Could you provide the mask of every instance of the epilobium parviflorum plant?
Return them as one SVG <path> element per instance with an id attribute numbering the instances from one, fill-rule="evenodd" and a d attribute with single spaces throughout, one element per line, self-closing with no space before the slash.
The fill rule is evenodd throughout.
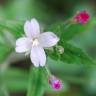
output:
<path id="1" fill-rule="evenodd" d="M 45 30 L 41 31 L 40 25 L 41 27 L 41 23 L 35 18 L 30 19 L 32 20 L 26 20 L 23 22 L 19 21 L 11 22 L 4 22 L 0 23 L 1 28 L 2 30 L 4 27 L 3 34 L 0 35 L 0 43 L 1 43 L 0 51 L 5 57 L 9 56 L 7 57 L 9 58 L 0 58 L 1 63 L 4 59 L 7 60 L 1 64 L 1 69 L 4 70 L 12 63 L 16 61 L 16 62 L 22 60 L 23 60 L 24 65 L 26 60 L 30 61 L 26 65 L 30 67 L 30 71 L 24 72 L 22 70 L 9 68 L 8 71 L 5 72 L 3 77 L 2 82 L 6 82 L 4 84 L 4 89 L 6 85 L 10 90 L 19 90 L 17 91 L 23 90 L 27 90 L 27 96 L 43 96 L 45 92 L 49 91 L 50 92 L 54 91 L 55 92 L 62 92 L 62 90 L 64 90 L 65 85 L 66 87 L 65 81 L 69 82 L 74 80 L 74 78 L 73 78 L 69 80 L 65 78 L 62 77 L 63 74 L 65 69 L 64 64 L 71 64 L 69 65 L 76 64 L 80 64 L 88 66 L 92 64 L 96 64 L 94 60 L 80 48 L 76 47 L 73 43 L 72 45 L 70 41 L 76 36 L 90 28 L 95 24 L 95 18 L 90 18 L 90 15 L 88 11 L 85 10 L 77 12 L 72 17 L 65 21 L 63 20 L 54 24 L 51 25 L 46 28 L 42 28 Z M 23 53 L 26 55 L 24 57 L 20 54 Z M 68 88 L 69 87 L 71 85 L 67 84 Z M 13 79 L 10 79 L 12 75 Z M 60 71 L 58 72 L 56 74 L 56 71 Z M 6 42 L 8 43 L 6 45 L 5 41 Z M 24 35 L 20 35 L 23 34 L 24 32 Z M 6 51 L 1 51 L 4 50 Z M 27 54 L 27 59 L 26 57 Z"/>

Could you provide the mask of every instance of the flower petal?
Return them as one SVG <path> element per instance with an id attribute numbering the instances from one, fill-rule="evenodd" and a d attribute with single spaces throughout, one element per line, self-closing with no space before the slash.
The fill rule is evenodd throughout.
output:
<path id="1" fill-rule="evenodd" d="M 30 42 L 30 39 L 29 39 L 25 37 L 22 37 L 16 40 L 16 46 L 19 46 L 27 44 Z"/>
<path id="2" fill-rule="evenodd" d="M 31 49 L 31 41 L 28 39 L 30 38 L 22 37 L 16 40 L 16 49 L 15 47 L 16 52 L 21 53 L 28 51 Z"/>
<path id="3" fill-rule="evenodd" d="M 25 46 L 19 46 L 21 47 L 16 47 L 15 50 L 17 53 L 23 53 L 28 51 L 30 49 Z"/>
<path id="4" fill-rule="evenodd" d="M 31 55 L 30 56 L 31 60 L 35 67 L 36 66 L 37 67 L 42 66 L 43 67 L 45 65 L 46 61 L 46 56 L 43 48 L 39 46 L 36 46 L 32 47 L 31 51 Z"/>
<path id="5" fill-rule="evenodd" d="M 26 35 L 26 36 L 31 38 L 33 35 L 32 34 L 33 30 L 31 24 L 31 22 L 30 21 L 26 21 L 24 25 L 24 31 Z"/>
<path id="6" fill-rule="evenodd" d="M 24 31 L 27 37 L 32 37 L 30 38 L 38 36 L 40 33 L 40 28 L 39 24 L 36 19 L 32 19 L 31 21 L 26 21 L 24 25 Z"/>
<path id="7" fill-rule="evenodd" d="M 40 45 L 43 47 L 51 47 L 55 45 L 56 45 L 59 40 L 59 39 L 54 33 L 50 32 L 44 32 L 46 33 L 42 33 L 39 38 Z"/>
<path id="8" fill-rule="evenodd" d="M 38 21 L 36 19 L 32 19 L 31 21 L 32 31 L 33 29 L 32 34 L 32 35 L 36 37 L 37 36 L 40 34 L 40 27 Z"/>

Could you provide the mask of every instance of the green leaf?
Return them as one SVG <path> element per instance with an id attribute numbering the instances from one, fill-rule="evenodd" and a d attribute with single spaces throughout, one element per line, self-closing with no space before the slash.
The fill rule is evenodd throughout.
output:
<path id="1" fill-rule="evenodd" d="M 68 43 L 62 42 L 60 44 L 64 49 L 64 53 L 63 54 L 59 54 L 59 52 L 56 48 L 55 46 L 54 51 L 47 51 L 48 56 L 49 56 L 55 60 L 60 60 L 66 63 L 71 64 L 85 64 L 83 65 L 88 64 L 95 64 L 95 63 L 91 57 L 86 54 L 83 50 L 72 45 Z"/>
<path id="2" fill-rule="evenodd" d="M 91 28 L 91 26 L 92 28 L 95 23 L 95 19 L 93 18 L 94 19 L 90 19 L 90 21 L 86 24 L 73 24 L 73 23 L 69 21 L 65 22 L 67 21 L 63 22 L 65 21 L 57 23 L 52 25 L 52 26 L 47 29 L 47 31 L 51 31 L 56 33 L 60 38 L 62 41 L 67 41 L 71 39 L 79 33 L 83 32 Z"/>
<path id="3" fill-rule="evenodd" d="M 65 49 L 64 56 L 62 53 L 61 58 L 62 56 L 61 60 L 65 60 L 66 61 L 69 63 L 82 64 L 94 64 L 95 63 L 89 55 L 88 57 L 88 53 L 87 55 L 83 50 L 72 45 L 67 43 L 63 44 L 63 45 Z"/>
<path id="4" fill-rule="evenodd" d="M 44 88 L 45 90 L 44 85 L 44 80 L 43 73 L 44 75 L 43 68 L 37 68 L 33 67 L 33 69 L 32 67 L 30 71 L 29 82 L 28 91 L 27 96 L 43 96 L 44 92 Z"/>
<path id="5" fill-rule="evenodd" d="M 23 25 L 21 21 L 16 22 L 18 21 L 7 21 L 5 20 L 3 21 L 4 20 L 0 21 L 0 32 L 1 30 L 0 35 L 0 55 L 1 53 L 0 58 L 0 62 L 3 62 L 7 57 L 14 49 L 15 52 L 14 47 L 16 38 L 20 37 L 20 36 L 22 33 L 23 29 L 22 25 Z"/>
<path id="6" fill-rule="evenodd" d="M 17 37 L 21 37 L 19 36 L 23 34 L 23 21 L 11 21 L 3 20 L 1 21 L 0 22 L 0 28 L 4 30 L 9 30 L 7 31 L 11 32 L 12 35 L 17 38 Z"/>

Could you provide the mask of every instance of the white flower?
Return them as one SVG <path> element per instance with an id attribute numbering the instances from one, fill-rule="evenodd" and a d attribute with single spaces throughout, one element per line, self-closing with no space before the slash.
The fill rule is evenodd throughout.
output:
<path id="1" fill-rule="evenodd" d="M 31 21 L 27 21 L 25 22 L 24 27 L 25 37 L 22 37 L 16 40 L 16 49 L 15 47 L 16 52 L 21 53 L 27 52 L 30 53 L 30 57 L 32 62 L 36 67 L 43 66 L 46 64 L 46 55 L 44 51 L 44 48 L 52 47 L 52 46 L 56 45 L 59 40 L 59 39 L 55 34 L 51 32 L 47 32 L 43 33 L 40 34 L 40 28 L 39 24 L 36 19 L 32 19 Z"/>

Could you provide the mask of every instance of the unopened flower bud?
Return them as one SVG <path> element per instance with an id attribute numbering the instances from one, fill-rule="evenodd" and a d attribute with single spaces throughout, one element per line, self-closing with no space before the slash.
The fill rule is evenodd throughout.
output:
<path id="1" fill-rule="evenodd" d="M 61 46 L 59 46 L 58 49 L 59 53 L 62 54 L 64 53 L 64 48 Z"/>
<path id="2" fill-rule="evenodd" d="M 62 84 L 61 80 L 60 80 L 53 76 L 52 76 L 50 77 L 49 78 L 49 84 L 51 85 L 53 89 L 58 90 L 60 89 Z"/>
<path id="3" fill-rule="evenodd" d="M 89 13 L 85 10 L 83 11 L 77 12 L 73 18 L 73 21 L 78 23 L 85 24 L 87 23 L 90 17 Z"/>

